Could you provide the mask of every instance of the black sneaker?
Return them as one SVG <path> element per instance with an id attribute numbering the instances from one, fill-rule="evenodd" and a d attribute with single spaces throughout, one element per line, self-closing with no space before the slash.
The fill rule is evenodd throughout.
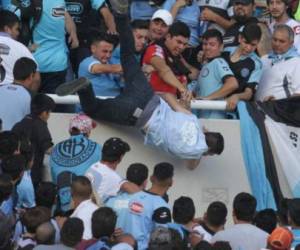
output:
<path id="1" fill-rule="evenodd" d="M 78 91 L 88 86 L 90 83 L 88 79 L 84 77 L 81 77 L 72 81 L 67 82 L 60 85 L 56 88 L 55 93 L 59 96 L 64 96 L 74 94 Z"/>
<path id="2" fill-rule="evenodd" d="M 118 14 L 120 14 L 124 15 L 128 13 L 128 11 L 129 5 L 128 0 L 109 0 L 109 2 L 111 6 L 112 10 Z"/>

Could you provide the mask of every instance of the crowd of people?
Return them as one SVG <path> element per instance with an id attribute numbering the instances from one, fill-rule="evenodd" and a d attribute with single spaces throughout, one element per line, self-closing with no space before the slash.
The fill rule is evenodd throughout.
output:
<path id="1" fill-rule="evenodd" d="M 226 225 L 228 207 L 221 201 L 211 202 L 202 218 L 196 218 L 197 213 L 193 199 L 185 196 L 177 197 L 173 204 L 169 204 L 168 193 L 173 184 L 174 166 L 164 161 L 155 165 L 151 174 L 144 163 L 134 163 L 127 167 L 126 176 L 119 176 L 117 169 L 126 153 L 130 151 L 130 145 L 120 138 L 111 137 L 102 146 L 88 137 L 96 124 L 92 119 L 137 127 L 145 136 L 145 144 L 158 146 L 173 156 L 189 160 L 191 169 L 195 168 L 203 155 L 221 154 L 224 148 L 224 140 L 221 134 L 210 132 L 200 124 L 198 118 L 237 119 L 237 102 L 255 100 L 263 102 L 293 97 L 300 94 L 300 22 L 300 2 L 293 0 L 271 0 L 263 1 L 245 0 L 131 0 L 111 0 L 106 2 L 102 0 L 1 0 L 0 6 L 0 250 L 61 249 L 104 249 L 175 250 L 188 249 L 281 250 L 300 249 L 300 198 L 283 200 L 278 211 L 272 209 L 256 210 L 256 199 L 251 194 L 243 192 L 236 194 L 231 208 L 234 226 Z M 68 122 L 70 138 L 54 144 L 47 123 L 52 111 L 79 112 Z M 225 111 L 205 110 L 190 110 L 191 99 L 208 100 L 225 100 L 227 104 Z M 56 105 L 47 93 L 63 95 L 78 93 L 82 105 L 72 106 Z M 49 166 L 52 182 L 43 180 L 45 154 L 49 155 Z M 107 96 L 105 100 L 96 97 Z"/>

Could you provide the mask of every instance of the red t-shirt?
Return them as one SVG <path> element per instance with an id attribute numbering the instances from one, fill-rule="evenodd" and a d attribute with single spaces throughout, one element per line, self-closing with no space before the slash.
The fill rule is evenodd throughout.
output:
<path id="1" fill-rule="evenodd" d="M 175 95 L 176 95 L 177 91 L 178 90 L 174 87 L 170 85 L 161 79 L 157 71 L 153 71 L 150 75 L 150 79 L 149 80 L 152 87 L 155 92 L 164 92 L 171 93 Z M 166 58 L 165 54 L 162 47 L 156 44 L 151 44 L 146 50 L 142 60 L 142 64 L 145 65 L 149 64 L 150 65 L 151 58 L 155 56 L 157 56 L 165 60 Z M 182 83 L 186 83 L 187 79 L 186 80 L 186 76 L 182 75 L 180 76 L 176 76 L 178 80 Z"/>

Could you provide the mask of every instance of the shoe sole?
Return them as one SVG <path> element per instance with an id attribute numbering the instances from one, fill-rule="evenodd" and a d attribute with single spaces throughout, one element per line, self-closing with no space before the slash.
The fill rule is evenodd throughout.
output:
<path id="1" fill-rule="evenodd" d="M 59 96 L 63 96 L 75 94 L 77 92 L 81 89 L 89 85 L 90 83 L 88 79 L 84 77 L 79 77 L 81 78 L 64 83 L 60 85 L 56 88 L 55 93 Z"/>

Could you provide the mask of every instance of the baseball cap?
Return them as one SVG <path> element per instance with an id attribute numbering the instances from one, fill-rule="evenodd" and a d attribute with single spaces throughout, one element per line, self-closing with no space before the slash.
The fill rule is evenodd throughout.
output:
<path id="1" fill-rule="evenodd" d="M 77 114 L 77 115 L 71 118 L 69 124 L 69 131 L 70 131 L 74 128 L 78 129 L 81 133 L 85 134 L 90 133 L 92 129 L 96 127 L 96 124 L 91 118 L 84 114 Z"/>
<path id="2" fill-rule="evenodd" d="M 253 0 L 233 0 L 232 3 L 233 5 L 239 3 L 243 5 L 255 4 L 254 3 L 256 2 Z"/>
<path id="3" fill-rule="evenodd" d="M 173 21 L 173 18 L 170 12 L 164 9 L 160 9 L 156 11 L 153 15 L 151 19 L 152 20 L 156 19 L 160 19 L 164 21 L 164 23 L 168 26 L 172 25 Z"/>
<path id="4" fill-rule="evenodd" d="M 130 151 L 130 147 L 128 143 L 117 137 L 112 137 L 105 141 L 105 142 L 102 149 L 102 154 L 105 155 L 105 158 L 111 158 L 112 160 L 119 157 L 129 151 Z"/>
<path id="5" fill-rule="evenodd" d="M 277 227 L 270 235 L 268 238 L 268 244 L 277 250 L 286 250 L 290 249 L 292 241 L 293 241 L 293 235 L 287 228 L 281 227 Z"/>

